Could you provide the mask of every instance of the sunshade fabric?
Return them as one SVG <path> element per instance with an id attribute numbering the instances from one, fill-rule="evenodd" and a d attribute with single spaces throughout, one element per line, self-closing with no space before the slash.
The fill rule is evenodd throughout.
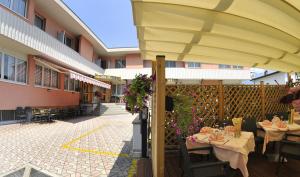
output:
<path id="1" fill-rule="evenodd" d="M 239 65 L 251 67 L 256 67 L 281 71 L 286 72 L 300 72 L 300 0 L 132 0 L 134 19 L 138 34 L 140 51 L 141 50 L 143 59 L 155 60 L 156 55 L 165 55 L 167 60 L 192 61 L 221 64 Z"/>
<path id="2" fill-rule="evenodd" d="M 111 85 L 105 83 L 91 78 L 75 72 L 73 71 L 69 71 L 70 78 L 73 79 L 81 81 L 87 83 L 101 87 L 108 89 L 112 88 L 111 87 Z"/>

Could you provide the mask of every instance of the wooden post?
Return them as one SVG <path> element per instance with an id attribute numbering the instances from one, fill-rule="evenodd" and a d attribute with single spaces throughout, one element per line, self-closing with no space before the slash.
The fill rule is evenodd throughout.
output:
<path id="1" fill-rule="evenodd" d="M 153 169 L 153 173 L 154 177 L 164 177 L 165 147 L 165 88 L 165 56 L 157 56 L 156 59 L 156 92 L 156 98 L 154 108 L 155 106 L 155 132 L 151 132 L 153 133 L 155 137 L 155 141 L 151 142 L 153 143 L 152 147 L 154 147 L 153 152 L 154 156 L 152 158 Z"/>
<path id="2" fill-rule="evenodd" d="M 264 119 L 266 114 L 265 105 L 266 101 L 265 94 L 265 88 L 264 83 L 262 80 L 260 83 L 261 96 L 262 104 L 262 115 L 261 119 Z"/>
<path id="3" fill-rule="evenodd" d="M 224 87 L 222 81 L 220 81 L 219 84 L 219 118 L 220 120 L 224 120 L 225 116 L 224 118 L 225 115 L 224 110 L 224 102 L 225 102 L 224 98 L 225 100 L 224 95 Z"/>
<path id="4" fill-rule="evenodd" d="M 156 135 L 155 137 L 157 131 L 156 126 L 156 82 L 157 81 L 153 82 L 152 88 L 153 92 L 152 96 L 151 111 L 151 156 L 153 165 L 152 166 L 154 172 L 154 162 L 156 162 L 157 155 L 156 154 L 156 140 L 157 142 Z M 156 74 L 156 61 L 152 61 L 152 73 L 153 75 Z"/>

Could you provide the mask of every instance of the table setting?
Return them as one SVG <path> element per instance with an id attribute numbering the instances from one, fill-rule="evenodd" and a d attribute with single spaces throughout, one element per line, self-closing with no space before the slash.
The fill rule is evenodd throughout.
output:
<path id="1" fill-rule="evenodd" d="M 199 133 L 193 134 L 192 138 L 188 138 L 186 144 L 188 149 L 198 147 L 210 145 L 213 147 L 216 157 L 220 160 L 225 161 L 229 161 L 231 168 L 236 169 L 240 169 L 244 177 L 248 177 L 249 175 L 247 167 L 248 158 L 248 154 L 254 151 L 255 145 L 254 136 L 252 132 L 247 132 L 241 131 L 242 118 L 233 118 L 232 121 L 235 126 L 226 126 L 222 128 L 202 127 Z M 202 154 L 206 152 L 200 151 L 195 153 Z M 193 138 L 193 142 L 189 141 Z"/>
<path id="2" fill-rule="evenodd" d="M 267 144 L 272 141 L 278 141 L 282 140 L 286 132 L 287 133 L 300 133 L 300 125 L 296 123 L 294 123 L 294 120 L 290 121 L 286 121 L 282 120 L 277 116 L 274 116 L 272 120 L 271 121 L 267 120 L 261 121 L 263 122 L 258 122 L 258 127 L 260 127 L 265 131 L 264 136 L 264 141 L 262 153 L 265 153 Z"/>

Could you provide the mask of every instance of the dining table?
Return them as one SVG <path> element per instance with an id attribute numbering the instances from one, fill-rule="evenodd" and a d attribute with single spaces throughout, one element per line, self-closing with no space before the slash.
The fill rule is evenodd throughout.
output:
<path id="1" fill-rule="evenodd" d="M 264 155 L 268 143 L 271 142 L 281 141 L 286 133 L 299 134 L 300 132 L 300 125 L 296 123 L 294 123 L 290 124 L 286 123 L 286 128 L 278 128 L 276 124 L 273 123 L 269 125 L 264 125 L 264 123 L 262 122 L 258 122 L 258 127 L 262 128 L 264 131 L 264 135 L 261 136 L 264 136 L 264 140 L 262 152 Z"/>
<path id="2" fill-rule="evenodd" d="M 193 135 L 194 141 L 187 139 L 186 144 L 188 149 L 192 148 L 201 147 L 205 146 L 210 145 L 213 147 L 214 153 L 217 158 L 222 161 L 228 161 L 230 164 L 231 168 L 240 170 L 244 177 L 249 177 L 249 173 L 247 168 L 248 156 L 250 152 L 254 152 L 255 148 L 255 144 L 254 135 L 252 132 L 246 132 L 242 131 L 240 136 L 239 137 L 235 137 L 231 135 L 224 135 L 224 139 L 220 141 L 213 141 L 209 139 L 210 134 L 208 133 L 198 133 Z M 200 151 L 199 151 L 198 153 L 204 153 Z"/>

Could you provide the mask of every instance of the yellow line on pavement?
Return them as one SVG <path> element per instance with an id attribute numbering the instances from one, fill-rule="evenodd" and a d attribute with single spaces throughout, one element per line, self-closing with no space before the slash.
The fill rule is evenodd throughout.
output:
<path id="1" fill-rule="evenodd" d="M 133 177 L 134 176 L 136 172 L 137 161 L 138 160 L 134 159 L 133 158 L 132 163 L 128 171 L 128 177 Z"/>
<path id="2" fill-rule="evenodd" d="M 93 133 L 94 133 L 99 130 L 106 125 L 103 125 L 99 126 L 99 127 L 85 133 L 74 139 L 69 142 L 66 143 L 62 145 L 62 147 L 66 147 L 71 145 L 75 143 L 81 139 L 90 135 Z"/>
<path id="3" fill-rule="evenodd" d="M 87 149 L 72 147 L 71 145 L 75 143 L 81 139 L 86 137 L 94 133 L 99 130 L 106 125 L 101 125 L 103 126 L 99 126 L 99 127 L 85 133 L 74 139 L 69 142 L 66 143 L 61 146 L 62 148 L 74 151 L 76 151 L 84 153 L 91 153 L 101 155 L 111 156 L 116 157 L 124 157 L 129 158 L 129 154 L 121 153 L 109 152 L 101 151 L 97 150 Z"/>
<path id="4" fill-rule="evenodd" d="M 62 147 L 69 150 L 76 151 L 84 153 L 91 153 L 101 155 L 103 155 L 115 157 L 124 157 L 129 158 L 129 154 L 121 153 L 109 152 L 101 151 L 90 149 L 86 149 L 73 147 L 69 146 L 64 146 L 66 147 Z"/>

